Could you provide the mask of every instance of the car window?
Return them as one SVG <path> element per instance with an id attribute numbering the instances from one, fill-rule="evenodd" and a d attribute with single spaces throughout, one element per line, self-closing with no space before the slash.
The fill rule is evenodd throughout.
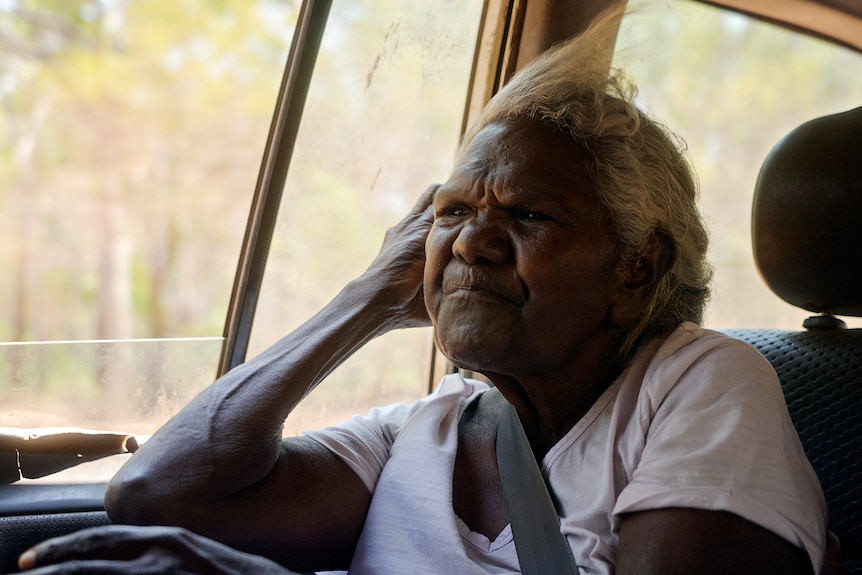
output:
<path id="1" fill-rule="evenodd" d="M 285 60 L 300 7 L 300 1 L 108 0 L 63 2 L 0 0 L 0 202 L 0 260 L 10 281 L 0 283 L 0 309 L 8 321 L 0 323 L 0 428 L 71 427 L 138 434 L 143 440 L 215 377 L 234 273 Z M 249 356 L 256 354 L 308 317 L 372 259 L 388 226 L 394 225 L 429 184 L 445 179 L 459 138 L 482 2 L 403 3 L 392 0 L 333 2 L 300 129 L 257 309 Z M 333 423 L 382 403 L 415 399 L 428 391 L 432 347 L 429 329 L 387 334 L 349 361 L 309 398 L 284 432 Z M 85 481 L 107 479 L 120 462 L 108 457 L 50 476 L 48 481 Z"/>
<path id="2" fill-rule="evenodd" d="M 346 282 L 362 273 L 379 249 L 386 229 L 396 224 L 430 184 L 446 180 L 460 135 L 482 3 L 478 1 L 413 2 L 354 0 L 333 3 L 325 30 L 287 180 L 259 300 L 249 350 L 250 357 L 279 339 L 331 299 Z M 374 340 L 338 369 L 302 403 L 286 424 L 285 434 L 336 423 L 376 405 L 415 400 L 428 392 L 432 345 L 430 328 L 397 331 Z"/>
<path id="3" fill-rule="evenodd" d="M 214 377 L 236 263 L 278 87 L 299 9 L 299 1 L 239 0 L 42 1 L 0 0 L 0 264 L 4 270 L 0 300 L 0 427 L 70 426 L 149 434 Z"/>
<path id="4" fill-rule="evenodd" d="M 0 262 L 6 271 L 0 297 L 0 427 L 72 426 L 148 435 L 214 378 L 237 258 L 282 71 L 299 9 L 299 0 L 70 1 L 0 0 Z M 413 3 L 379 0 L 333 2 L 283 196 L 248 355 L 259 353 L 319 308 L 372 260 L 387 227 L 395 224 L 427 185 L 446 179 L 460 132 L 482 1 Z M 689 0 L 640 4 L 622 21 L 615 60 L 640 86 L 640 102 L 686 139 L 702 188 L 717 278 L 707 323 L 713 327 L 799 327 L 807 313 L 782 302 L 760 281 L 751 258 L 749 217 L 752 191 L 760 163 L 779 138 L 805 120 L 862 104 L 862 56 L 856 52 Z M 340 368 L 306 400 L 285 429 L 285 434 L 338 422 L 373 405 L 414 399 L 429 391 L 430 329 L 399 331 L 375 340 Z M 96 461 L 74 480 L 109 475 L 116 463 Z"/>
<path id="5" fill-rule="evenodd" d="M 839 46 L 740 15 L 688 0 L 638 3 L 622 21 L 614 64 L 628 71 L 639 88 L 639 102 L 686 140 L 702 188 L 702 205 L 711 234 L 710 256 L 716 269 L 712 301 L 706 314 L 709 327 L 768 327 L 799 329 L 810 313 L 787 304 L 771 292 L 756 271 L 751 250 L 750 211 L 756 177 L 764 159 L 778 140 L 801 123 L 819 116 L 845 111 L 862 105 L 862 54 Z M 862 326 L 858 318 L 844 318 L 851 327 Z"/>

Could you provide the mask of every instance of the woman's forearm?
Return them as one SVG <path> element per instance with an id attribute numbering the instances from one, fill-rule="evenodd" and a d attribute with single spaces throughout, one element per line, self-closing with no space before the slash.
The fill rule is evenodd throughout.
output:
<path id="1" fill-rule="evenodd" d="M 106 496 L 106 506 L 112 519 L 140 523 L 163 522 L 166 514 L 182 514 L 185 510 L 196 511 L 233 496 L 265 480 L 287 454 L 282 445 L 283 423 L 295 406 L 336 367 L 371 339 L 393 329 L 429 324 L 422 296 L 422 277 L 424 265 L 424 242 L 433 218 L 432 198 L 436 187 L 431 187 L 423 194 L 411 212 L 398 225 L 390 229 L 379 254 L 364 274 L 351 282 L 320 312 L 260 355 L 230 371 L 196 397 L 147 441 L 111 481 Z"/>
<path id="2" fill-rule="evenodd" d="M 360 347 L 389 328 L 385 306 L 381 306 L 368 282 L 357 280 L 345 287 L 332 302 L 295 331 L 252 360 L 233 369 L 206 389 L 152 436 L 112 480 L 106 499 L 108 509 L 114 519 L 142 519 L 144 508 L 168 513 L 175 504 L 198 505 L 228 497 L 263 479 L 277 462 L 281 449 L 283 422 L 296 405 L 334 369 Z"/>

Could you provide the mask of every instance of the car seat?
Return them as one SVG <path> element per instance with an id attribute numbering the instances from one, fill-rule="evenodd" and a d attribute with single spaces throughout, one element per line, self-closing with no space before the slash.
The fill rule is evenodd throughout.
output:
<path id="1" fill-rule="evenodd" d="M 756 184 L 752 215 L 752 237 L 755 262 L 762 276 L 773 292 L 791 304 L 817 314 L 803 321 L 803 330 L 743 329 L 726 331 L 756 347 L 772 364 L 781 382 L 791 415 L 806 452 L 823 486 L 829 510 L 830 528 L 841 540 L 843 564 L 853 573 L 862 573 L 862 329 L 848 329 L 839 316 L 862 316 L 862 107 L 812 120 L 793 130 L 774 147 L 763 164 Z"/>

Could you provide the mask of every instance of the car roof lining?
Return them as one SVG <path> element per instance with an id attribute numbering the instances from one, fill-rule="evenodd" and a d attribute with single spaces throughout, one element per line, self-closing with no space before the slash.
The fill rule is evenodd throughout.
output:
<path id="1" fill-rule="evenodd" d="M 703 3 L 728 9 L 843 45 L 862 53 L 862 4 L 855 0 L 697 0 Z"/>

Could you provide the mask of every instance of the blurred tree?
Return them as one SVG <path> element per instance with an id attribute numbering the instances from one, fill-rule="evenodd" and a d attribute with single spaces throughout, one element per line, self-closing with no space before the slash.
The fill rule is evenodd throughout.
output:
<path id="1" fill-rule="evenodd" d="M 0 2 L 0 98 L 0 175 L 0 226 L 0 261 L 13 281 L 0 283 L 0 311 L 13 321 L 0 323 L 0 340 L 19 341 L 220 335 L 249 202 L 299 1 L 123 0 L 66 1 L 25 0 Z M 94 373 L 84 379 L 105 386 L 112 399 L 129 397 L 134 382 L 142 381 L 140 396 L 144 412 L 166 394 L 159 357 L 151 360 L 144 375 L 125 352 L 106 344 L 95 359 Z M 11 365 L 12 385 L 40 389 L 49 382 L 32 374 L 50 372 L 50 366 Z M 73 381 L 67 382 L 70 394 L 80 387 Z"/>
<path id="2" fill-rule="evenodd" d="M 11 189 L 18 189 L 17 230 L 8 231 L 7 245 L 17 245 L 18 287 L 15 294 L 2 293 L 4 308 L 18 316 L 12 332 L 0 334 L 5 339 L 118 338 L 218 334 L 229 293 L 234 261 L 296 12 L 295 2 L 214 2 L 205 0 L 126 2 L 105 0 L 101 2 L 14 2 L 4 12 L 2 43 L 18 47 L 2 59 L 4 119 L 17 130 L 4 136 L 3 150 L 17 149 L 0 182 L 1 197 L 13 199 Z M 48 224 L 27 232 L 34 221 Z"/>

